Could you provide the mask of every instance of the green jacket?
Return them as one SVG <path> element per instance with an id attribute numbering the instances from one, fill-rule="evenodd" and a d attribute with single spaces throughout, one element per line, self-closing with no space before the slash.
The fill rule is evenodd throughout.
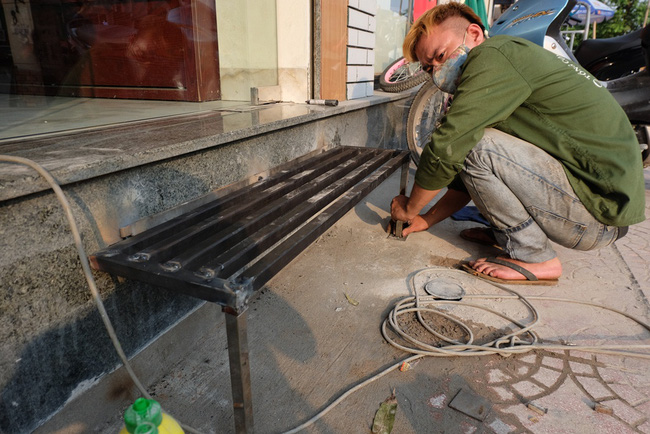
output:
<path id="1" fill-rule="evenodd" d="M 414 182 L 426 190 L 436 190 L 448 186 L 462 169 L 466 156 L 482 137 L 485 127 L 495 128 L 536 145 L 560 161 L 576 194 L 588 210 L 600 221 L 608 225 L 625 226 L 645 220 L 645 190 L 641 157 L 635 134 L 624 112 L 611 95 L 596 79 L 571 62 L 521 38 L 506 36 L 495 36 L 472 49 L 465 64 L 452 105 L 440 128 L 434 132 L 431 141 L 423 150 Z"/>

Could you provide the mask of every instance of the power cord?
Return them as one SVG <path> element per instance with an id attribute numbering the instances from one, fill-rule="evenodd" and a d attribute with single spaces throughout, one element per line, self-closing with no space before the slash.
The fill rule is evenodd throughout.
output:
<path id="1" fill-rule="evenodd" d="M 414 283 L 420 274 L 434 270 L 443 270 L 447 273 L 458 273 L 464 276 L 468 275 L 465 271 L 447 268 L 429 267 L 415 273 L 410 281 L 411 289 L 415 295 L 401 300 L 396 305 L 382 324 L 382 336 L 394 347 L 407 352 L 427 356 L 470 356 L 499 354 L 504 356 L 524 353 L 535 350 L 570 350 L 650 359 L 650 354 L 637 351 L 650 349 L 650 345 L 610 345 L 598 346 L 541 344 L 533 328 L 539 321 L 540 315 L 530 300 L 538 300 L 576 304 L 608 310 L 632 320 L 650 332 L 650 325 L 622 311 L 610 307 L 589 302 L 565 298 L 544 296 L 524 296 L 516 291 L 503 285 L 485 280 L 480 280 L 502 290 L 507 294 L 474 294 L 464 295 L 462 300 L 441 300 L 432 296 L 421 296 Z M 516 331 L 480 345 L 473 344 L 473 335 L 469 326 L 436 308 L 439 305 L 456 305 L 481 309 L 500 317 L 520 328 Z M 532 319 L 527 325 L 486 306 L 464 300 L 489 300 L 518 300 L 527 308 Z M 438 338 L 446 341 L 450 344 L 438 347 L 426 344 L 405 332 L 399 325 L 399 316 L 415 312 L 420 324 Z M 424 311 L 441 317 L 453 322 L 467 332 L 468 338 L 466 342 L 460 342 L 442 335 L 431 329 L 421 315 Z M 387 333 L 389 329 L 412 345 L 408 346 L 401 344 Z"/>
<path id="2" fill-rule="evenodd" d="M 124 366 L 132 380 L 142 395 L 148 399 L 152 398 L 140 381 L 133 370 L 121 346 L 101 298 L 90 267 L 88 258 L 82 243 L 81 237 L 69 203 L 58 183 L 48 171 L 37 163 L 29 159 L 5 155 L 0 155 L 0 161 L 20 164 L 28 166 L 38 172 L 46 181 L 54 192 L 64 211 L 71 230 L 76 248 L 81 261 L 81 265 L 89 287 L 111 341 Z M 181 427 L 186 431 L 195 434 L 202 434 L 187 425 L 181 424 Z"/>
<path id="3" fill-rule="evenodd" d="M 431 296 L 421 296 L 415 284 L 415 279 L 423 273 L 433 270 L 449 273 L 459 273 L 464 276 L 469 276 L 465 271 L 439 267 L 429 267 L 415 273 L 410 280 L 409 285 L 414 296 L 407 297 L 398 302 L 382 324 L 381 331 L 385 340 L 397 349 L 413 354 L 351 388 L 313 417 L 301 425 L 282 434 L 293 434 L 311 425 L 330 411 L 343 400 L 356 391 L 408 363 L 427 356 L 442 357 L 493 355 L 498 354 L 504 356 L 538 350 L 584 351 L 588 352 L 650 359 L 650 354 L 635 352 L 630 350 L 650 349 L 650 345 L 616 345 L 602 346 L 558 345 L 540 344 L 533 328 L 539 321 L 540 315 L 530 300 L 556 301 L 584 305 L 608 310 L 630 319 L 650 331 L 649 325 L 624 312 L 594 303 L 556 297 L 536 296 L 524 296 L 508 287 L 486 280 L 481 280 L 507 292 L 507 294 L 464 295 L 462 299 L 510 299 L 519 300 L 528 310 L 533 320 L 527 325 L 491 308 L 474 303 L 462 301 L 444 300 Z M 452 316 L 434 308 L 437 305 L 460 305 L 484 310 L 494 314 L 518 326 L 519 330 L 480 345 L 473 344 L 474 337 L 470 327 Z M 415 313 L 420 324 L 430 333 L 450 345 L 438 347 L 424 343 L 405 332 L 399 324 L 399 316 Z M 423 312 L 438 315 L 454 323 L 464 330 L 468 337 L 467 342 L 461 342 L 443 335 L 432 329 L 422 317 Z M 402 345 L 389 335 L 389 329 L 413 346 Z"/>

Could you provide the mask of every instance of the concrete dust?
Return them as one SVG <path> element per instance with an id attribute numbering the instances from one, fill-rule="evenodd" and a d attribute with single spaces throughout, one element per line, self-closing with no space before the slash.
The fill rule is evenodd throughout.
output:
<path id="1" fill-rule="evenodd" d="M 443 257 L 435 255 L 430 255 L 430 264 L 434 266 L 446 267 L 453 268 L 459 268 L 462 262 L 457 259 L 453 258 Z"/>
<path id="2" fill-rule="evenodd" d="M 492 326 L 479 323 L 463 318 L 453 318 L 457 321 L 453 321 L 446 317 L 425 311 L 421 313 L 422 321 L 419 320 L 416 313 L 407 313 L 399 316 L 398 320 L 398 324 L 401 329 L 411 337 L 421 342 L 438 348 L 450 345 L 449 342 L 437 337 L 428 330 L 425 325 L 439 334 L 446 337 L 450 341 L 455 341 L 461 343 L 468 343 L 469 336 L 465 329 L 457 324 L 461 321 L 472 330 L 474 340 L 471 342 L 475 345 L 483 345 L 488 343 L 511 332 L 510 328 L 503 328 L 499 329 Z M 447 312 L 444 314 L 454 317 Z"/>

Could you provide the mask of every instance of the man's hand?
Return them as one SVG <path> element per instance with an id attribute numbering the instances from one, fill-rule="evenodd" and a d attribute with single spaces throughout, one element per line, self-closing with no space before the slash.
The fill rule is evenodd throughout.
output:
<path id="1" fill-rule="evenodd" d="M 410 225 L 402 231 L 403 236 L 416 232 L 424 231 L 441 221 L 460 209 L 468 203 L 470 198 L 467 193 L 454 190 L 448 190 L 444 195 L 430 210 L 423 214 L 418 215 L 419 211 L 440 191 L 427 191 L 422 189 L 415 185 L 410 198 L 404 195 L 395 196 L 391 203 L 391 216 L 393 220 L 400 220 L 408 223 Z"/>
<path id="2" fill-rule="evenodd" d="M 429 228 L 429 224 L 422 215 L 418 215 L 412 219 L 410 225 L 404 229 L 403 228 L 402 234 L 404 238 L 411 233 L 423 231 L 427 230 Z"/>
<path id="3" fill-rule="evenodd" d="M 400 195 L 393 198 L 391 202 L 391 218 L 396 221 L 398 220 L 406 222 L 410 220 L 406 212 L 406 208 L 408 203 L 409 198 L 404 195 Z"/>
<path id="4" fill-rule="evenodd" d="M 394 197 L 391 203 L 391 218 L 394 220 L 399 220 L 408 223 L 408 227 L 404 228 L 402 232 L 403 237 L 405 237 L 411 233 L 427 230 L 430 226 L 423 216 L 417 215 L 411 219 L 408 219 L 406 213 L 406 209 L 409 197 L 403 195 Z"/>
<path id="5" fill-rule="evenodd" d="M 410 198 L 404 195 L 395 196 L 391 203 L 391 216 L 394 220 L 398 220 L 410 223 L 419 213 L 437 194 L 440 190 L 425 190 L 415 184 L 412 189 Z"/>

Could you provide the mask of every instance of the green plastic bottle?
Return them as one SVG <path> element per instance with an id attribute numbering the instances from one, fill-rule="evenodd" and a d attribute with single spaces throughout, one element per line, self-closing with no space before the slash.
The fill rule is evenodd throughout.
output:
<path id="1" fill-rule="evenodd" d="M 162 411 L 160 404 L 153 399 L 139 398 L 125 411 L 124 418 L 125 426 L 121 429 L 119 434 L 185 434 L 178 422 L 170 416 Z"/>

